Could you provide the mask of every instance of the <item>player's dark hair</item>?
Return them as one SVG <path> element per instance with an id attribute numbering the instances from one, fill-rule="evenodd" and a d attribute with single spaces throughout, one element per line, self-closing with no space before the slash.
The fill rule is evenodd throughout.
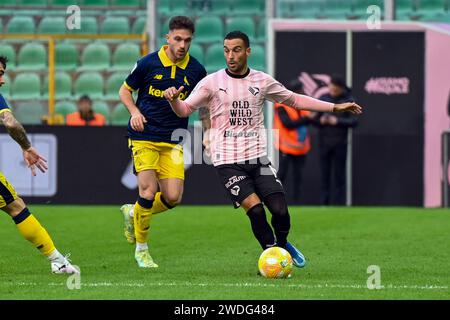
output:
<path id="1" fill-rule="evenodd" d="M 6 69 L 7 61 L 8 63 L 8 58 L 5 56 L 0 56 L 0 64 L 1 62 L 4 68 L 5 69 Z"/>
<path id="2" fill-rule="evenodd" d="M 175 16 L 170 19 L 169 26 L 169 30 L 171 31 L 177 29 L 185 29 L 190 30 L 194 35 L 195 31 L 195 26 L 193 20 L 186 16 Z"/>
<path id="3" fill-rule="evenodd" d="M 243 40 L 246 47 L 249 48 L 250 46 L 250 41 L 248 36 L 244 33 L 240 31 L 236 30 L 237 31 L 232 31 L 227 34 L 224 39 L 226 40 L 239 39 Z"/>
<path id="4" fill-rule="evenodd" d="M 347 88 L 346 82 L 344 78 L 342 76 L 338 75 L 333 75 L 331 78 L 330 83 L 339 87 L 343 88 Z"/>

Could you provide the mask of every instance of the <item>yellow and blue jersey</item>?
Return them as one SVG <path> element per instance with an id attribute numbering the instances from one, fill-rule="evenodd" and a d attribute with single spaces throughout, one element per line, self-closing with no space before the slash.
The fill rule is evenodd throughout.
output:
<path id="1" fill-rule="evenodd" d="M 165 53 L 167 46 L 163 46 L 159 51 L 150 54 L 140 59 L 126 79 L 124 84 L 129 90 L 134 91 L 138 90 L 138 96 L 136 104 L 140 111 L 145 117 L 147 121 L 143 132 L 134 131 L 128 123 L 128 135 L 130 139 L 137 140 L 145 140 L 159 142 L 169 142 L 173 143 L 180 142 L 171 140 L 173 131 L 177 129 L 186 129 L 188 124 L 188 118 L 179 118 L 173 111 L 169 103 L 164 97 L 164 91 L 172 86 L 178 88 L 184 85 L 184 90 L 180 95 L 180 99 L 185 99 L 192 91 L 198 82 L 206 76 L 206 69 L 196 59 L 187 54 L 184 59 L 174 64 Z"/>
<path id="2" fill-rule="evenodd" d="M 0 113 L 7 112 L 7 111 L 11 111 L 6 101 L 0 93 Z"/>

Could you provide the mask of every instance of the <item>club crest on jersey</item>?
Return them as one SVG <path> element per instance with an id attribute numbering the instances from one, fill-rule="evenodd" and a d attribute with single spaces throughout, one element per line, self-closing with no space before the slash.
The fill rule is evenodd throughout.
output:
<path id="1" fill-rule="evenodd" d="M 248 89 L 251 94 L 255 96 L 260 92 L 260 89 L 257 87 L 249 87 Z"/>

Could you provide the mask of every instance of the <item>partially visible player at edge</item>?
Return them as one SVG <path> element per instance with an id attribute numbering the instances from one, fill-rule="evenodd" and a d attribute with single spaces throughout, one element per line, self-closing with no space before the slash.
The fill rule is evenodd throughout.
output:
<path id="1" fill-rule="evenodd" d="M 148 251 L 148 240 L 151 216 L 173 208 L 181 202 L 183 190 L 184 174 L 183 147 L 179 144 L 181 137 L 172 137 L 176 129 L 187 129 L 188 117 L 179 118 L 173 111 L 163 95 L 164 90 L 172 86 L 183 86 L 183 92 L 179 92 L 181 100 L 186 98 L 198 82 L 206 76 L 206 70 L 199 62 L 188 53 L 195 30 L 194 24 L 190 18 L 183 16 L 176 16 L 169 21 L 169 31 L 166 37 L 167 45 L 161 47 L 158 52 L 154 52 L 140 59 L 135 66 L 125 81 L 119 92 L 121 100 L 130 112 L 131 116 L 128 127 L 129 146 L 132 152 L 134 170 L 137 175 L 139 195 L 135 205 L 127 204 L 121 207 L 125 225 L 125 236 L 130 243 L 136 243 L 135 258 L 139 267 L 146 268 L 159 267 L 153 260 Z M 138 97 L 135 103 L 132 96 L 132 92 L 138 90 Z"/>
<path id="2" fill-rule="evenodd" d="M 297 268 L 305 266 L 305 256 L 287 240 L 291 225 L 289 212 L 283 188 L 267 158 L 266 135 L 264 130 L 263 107 L 265 100 L 284 104 L 295 108 L 314 111 L 341 112 L 347 111 L 358 114 L 362 112 L 362 108 L 355 103 L 332 104 L 290 91 L 269 75 L 260 71 L 249 69 L 247 60 L 251 52 L 248 36 L 240 31 L 232 31 L 224 38 L 224 51 L 227 67 L 205 77 L 196 87 L 192 93 L 184 102 L 178 98 L 184 87 L 172 88 L 165 91 L 164 95 L 180 118 L 188 116 L 201 106 L 206 106 L 210 114 L 211 129 L 209 134 L 211 159 L 236 208 L 241 206 L 248 215 L 254 235 L 263 249 L 274 246 L 285 248 L 291 255 Z M 267 221 L 263 202 L 272 215 L 271 223 L 273 230 Z"/>
<path id="3" fill-rule="evenodd" d="M 67 273 L 79 273 L 79 270 L 70 264 L 69 260 L 58 251 L 46 230 L 30 212 L 23 200 L 17 194 L 14 188 L 7 180 L 3 173 L 0 171 L 0 209 L 10 215 L 15 223 L 18 230 L 24 238 L 33 244 L 43 255 L 47 257 L 51 264 L 51 271 L 58 274 Z M 33 176 L 36 176 L 36 167 L 43 173 L 48 169 L 45 159 L 32 146 L 23 127 L 15 118 L 2 95 L 0 93 L 0 119 L 6 128 L 8 134 L 22 147 L 24 161 L 31 170 Z M 7 57 L 0 56 L 0 86 L 6 83 L 3 78 L 8 61 Z"/>

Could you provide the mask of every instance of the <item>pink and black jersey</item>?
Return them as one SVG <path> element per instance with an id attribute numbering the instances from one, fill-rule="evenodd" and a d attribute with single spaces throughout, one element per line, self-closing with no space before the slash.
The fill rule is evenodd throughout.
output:
<path id="1" fill-rule="evenodd" d="M 245 75 L 233 75 L 225 68 L 207 76 L 199 82 L 185 102 L 191 113 L 200 107 L 205 106 L 209 108 L 211 121 L 211 127 L 210 134 L 212 163 L 216 166 L 223 164 L 235 163 L 261 157 L 267 155 L 267 139 L 264 124 L 263 106 L 266 100 L 286 104 L 297 107 L 303 102 L 308 102 L 309 97 L 303 96 L 305 100 L 298 101 L 300 96 L 287 89 L 271 76 L 263 72 L 249 69 Z M 331 111 L 333 105 L 321 102 L 321 108 Z"/>

